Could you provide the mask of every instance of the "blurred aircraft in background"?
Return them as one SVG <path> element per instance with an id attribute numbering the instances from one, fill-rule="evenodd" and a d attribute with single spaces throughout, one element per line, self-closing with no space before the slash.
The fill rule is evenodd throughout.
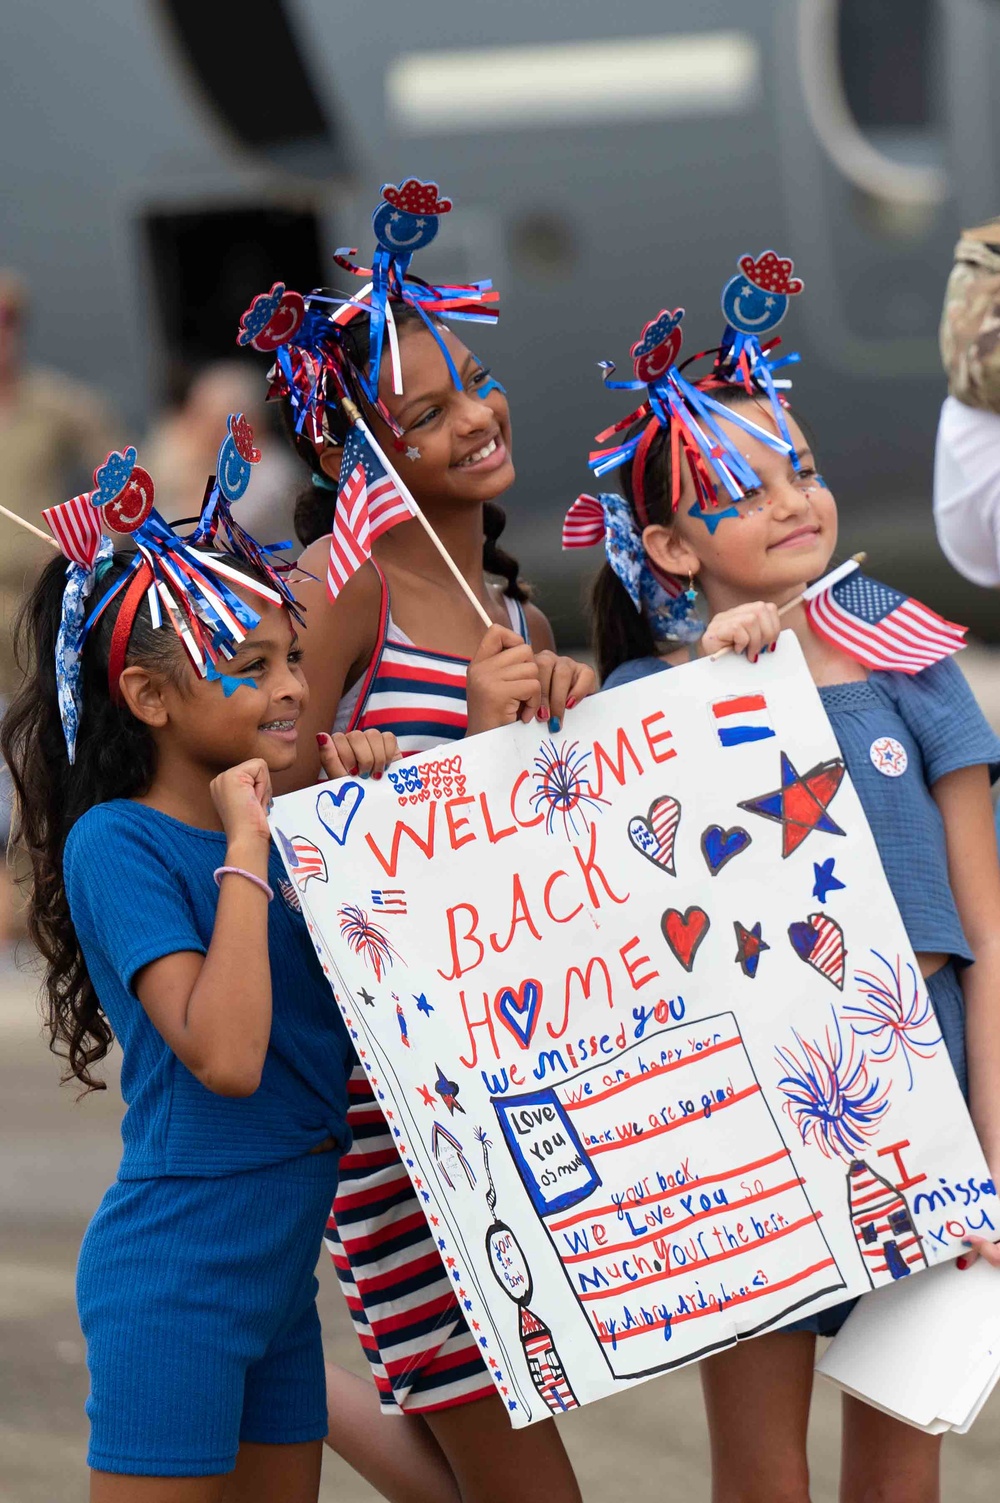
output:
<path id="1" fill-rule="evenodd" d="M 807 288 L 779 332 L 804 357 L 794 387 L 842 509 L 844 550 L 867 547 L 873 572 L 900 581 L 996 636 L 995 598 L 958 583 L 936 551 L 930 515 L 931 455 L 943 384 L 935 334 L 958 228 L 1000 212 L 1000 4 L 995 0 L 628 0 L 467 6 L 448 0 L 361 7 L 314 0 L 109 0 L 86 5 L 36 0 L 6 15 L 0 131 L 6 213 L 0 259 L 23 270 L 35 287 L 34 355 L 106 386 L 138 423 L 147 420 L 178 370 L 231 354 L 240 312 L 276 278 L 304 291 L 318 283 L 344 285 L 331 253 L 341 243 L 371 250 L 370 214 L 383 181 L 435 177 L 457 206 L 414 269 L 427 279 L 492 277 L 503 296 L 498 330 L 465 329 L 512 394 L 519 480 L 509 503 L 511 541 L 569 640 L 579 619 L 579 554 L 564 562 L 557 542 L 563 509 L 590 481 L 585 461 L 593 434 L 625 413 L 627 396 L 602 391 L 596 361 L 607 356 L 627 367 L 629 345 L 660 307 L 684 305 L 686 352 L 712 345 L 723 327 L 718 294 L 743 252 L 791 254 Z"/>

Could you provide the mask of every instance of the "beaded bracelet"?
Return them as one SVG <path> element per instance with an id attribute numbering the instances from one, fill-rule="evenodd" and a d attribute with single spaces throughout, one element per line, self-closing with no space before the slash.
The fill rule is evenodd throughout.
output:
<path id="1" fill-rule="evenodd" d="M 269 902 L 273 901 L 274 893 L 272 889 L 266 881 L 255 874 L 242 868 L 231 866 L 222 866 L 214 871 L 213 875 L 217 886 L 221 886 L 221 878 L 227 874 L 239 875 L 248 880 L 265 893 Z"/>

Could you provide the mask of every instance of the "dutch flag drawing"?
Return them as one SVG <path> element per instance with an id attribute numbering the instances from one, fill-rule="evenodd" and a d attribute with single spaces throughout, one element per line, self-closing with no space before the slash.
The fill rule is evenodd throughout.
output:
<path id="1" fill-rule="evenodd" d="M 774 737 L 765 698 L 761 693 L 729 697 L 713 703 L 711 707 L 712 715 L 720 745 L 725 748 Z"/>

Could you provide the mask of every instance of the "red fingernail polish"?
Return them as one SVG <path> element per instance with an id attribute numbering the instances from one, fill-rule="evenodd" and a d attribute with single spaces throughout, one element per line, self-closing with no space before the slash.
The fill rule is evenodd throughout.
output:
<path id="1" fill-rule="evenodd" d="M 540 721 L 546 721 L 549 717 L 547 708 L 540 706 L 536 713 L 536 719 Z"/>
<path id="2" fill-rule="evenodd" d="M 380 780 L 383 775 L 381 771 L 377 771 L 372 774 L 373 780 Z"/>
<path id="3" fill-rule="evenodd" d="M 966 1257 L 961 1257 L 956 1260 L 956 1268 L 959 1270 L 964 1271 L 968 1265 Z"/>
<path id="4" fill-rule="evenodd" d="M 316 742 L 321 747 L 325 745 L 330 739 L 326 733 L 316 733 Z"/>
<path id="5" fill-rule="evenodd" d="M 566 709 L 568 710 L 572 708 L 577 704 L 577 700 L 573 697 L 569 697 L 566 702 Z"/>

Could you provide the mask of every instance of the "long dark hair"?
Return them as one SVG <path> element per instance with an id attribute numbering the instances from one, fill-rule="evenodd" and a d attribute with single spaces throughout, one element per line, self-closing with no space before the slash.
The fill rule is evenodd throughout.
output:
<path id="1" fill-rule="evenodd" d="M 91 1067 L 108 1054 L 114 1037 L 88 973 L 71 916 L 63 877 L 63 853 L 70 828 L 89 808 L 114 798 L 132 798 L 148 790 L 155 770 L 155 746 L 148 727 L 110 697 L 108 663 L 113 631 L 126 591 L 120 591 L 87 636 L 82 657 L 82 707 L 73 766 L 69 762 L 59 712 L 55 657 L 67 563 L 61 556 L 47 566 L 20 610 L 15 625 L 15 654 L 24 682 L 0 723 L 0 751 L 10 771 L 15 794 L 14 840 L 26 850 L 31 864 L 28 931 L 46 963 L 44 987 L 51 1050 L 69 1062 L 63 1080 L 78 1079 L 86 1091 L 105 1088 L 105 1083 L 91 1074 Z M 140 607 L 131 631 L 125 661 L 175 677 L 182 671 L 183 653 L 171 628 L 154 629 L 147 610 Z M 95 600 L 125 574 L 135 555 L 117 552 L 96 587 Z M 227 556 L 227 562 L 244 574 L 252 572 L 240 560 Z"/>
<path id="2" fill-rule="evenodd" d="M 645 614 L 637 610 L 619 577 L 606 559 L 593 584 L 590 603 L 594 649 L 601 680 L 624 662 L 657 654 L 657 645 Z M 673 477 L 669 428 L 658 426 L 646 454 L 642 478 L 645 503 L 648 516 L 646 524 L 639 521 L 635 505 L 632 464 L 628 462 L 616 471 L 622 492 L 629 504 L 635 526 L 640 533 L 645 525 L 669 526 L 673 520 L 672 503 Z M 761 400 L 759 393 L 747 391 L 743 385 L 712 386 L 711 395 L 723 405 L 734 406 Z M 644 429 L 648 420 L 644 418 L 628 433 L 632 438 Z"/>
<path id="3" fill-rule="evenodd" d="M 526 601 L 530 594 L 520 580 L 518 561 L 497 545 L 506 525 L 506 512 L 497 502 L 487 501 L 483 509 L 484 538 L 483 567 L 486 573 L 504 580 L 504 594 L 518 601 Z M 297 537 L 304 547 L 331 532 L 337 491 L 326 485 L 314 485 L 311 481 L 298 494 L 295 504 L 294 520 Z M 339 337 L 348 360 L 348 380 L 351 367 L 362 369 L 368 364 L 370 344 L 370 320 L 366 311 L 361 311 L 343 330 Z M 295 432 L 294 417 L 287 399 L 281 405 L 281 418 L 287 435 L 296 451 L 313 475 L 325 478 L 318 453 L 306 434 Z M 347 438 L 348 422 L 340 408 L 329 403 L 325 410 L 325 428 L 333 444 L 342 445 Z M 407 302 L 392 300 L 394 322 L 401 331 L 425 327 L 423 319 Z M 357 405 L 371 409 L 359 386 L 352 382 L 352 395 Z"/>

